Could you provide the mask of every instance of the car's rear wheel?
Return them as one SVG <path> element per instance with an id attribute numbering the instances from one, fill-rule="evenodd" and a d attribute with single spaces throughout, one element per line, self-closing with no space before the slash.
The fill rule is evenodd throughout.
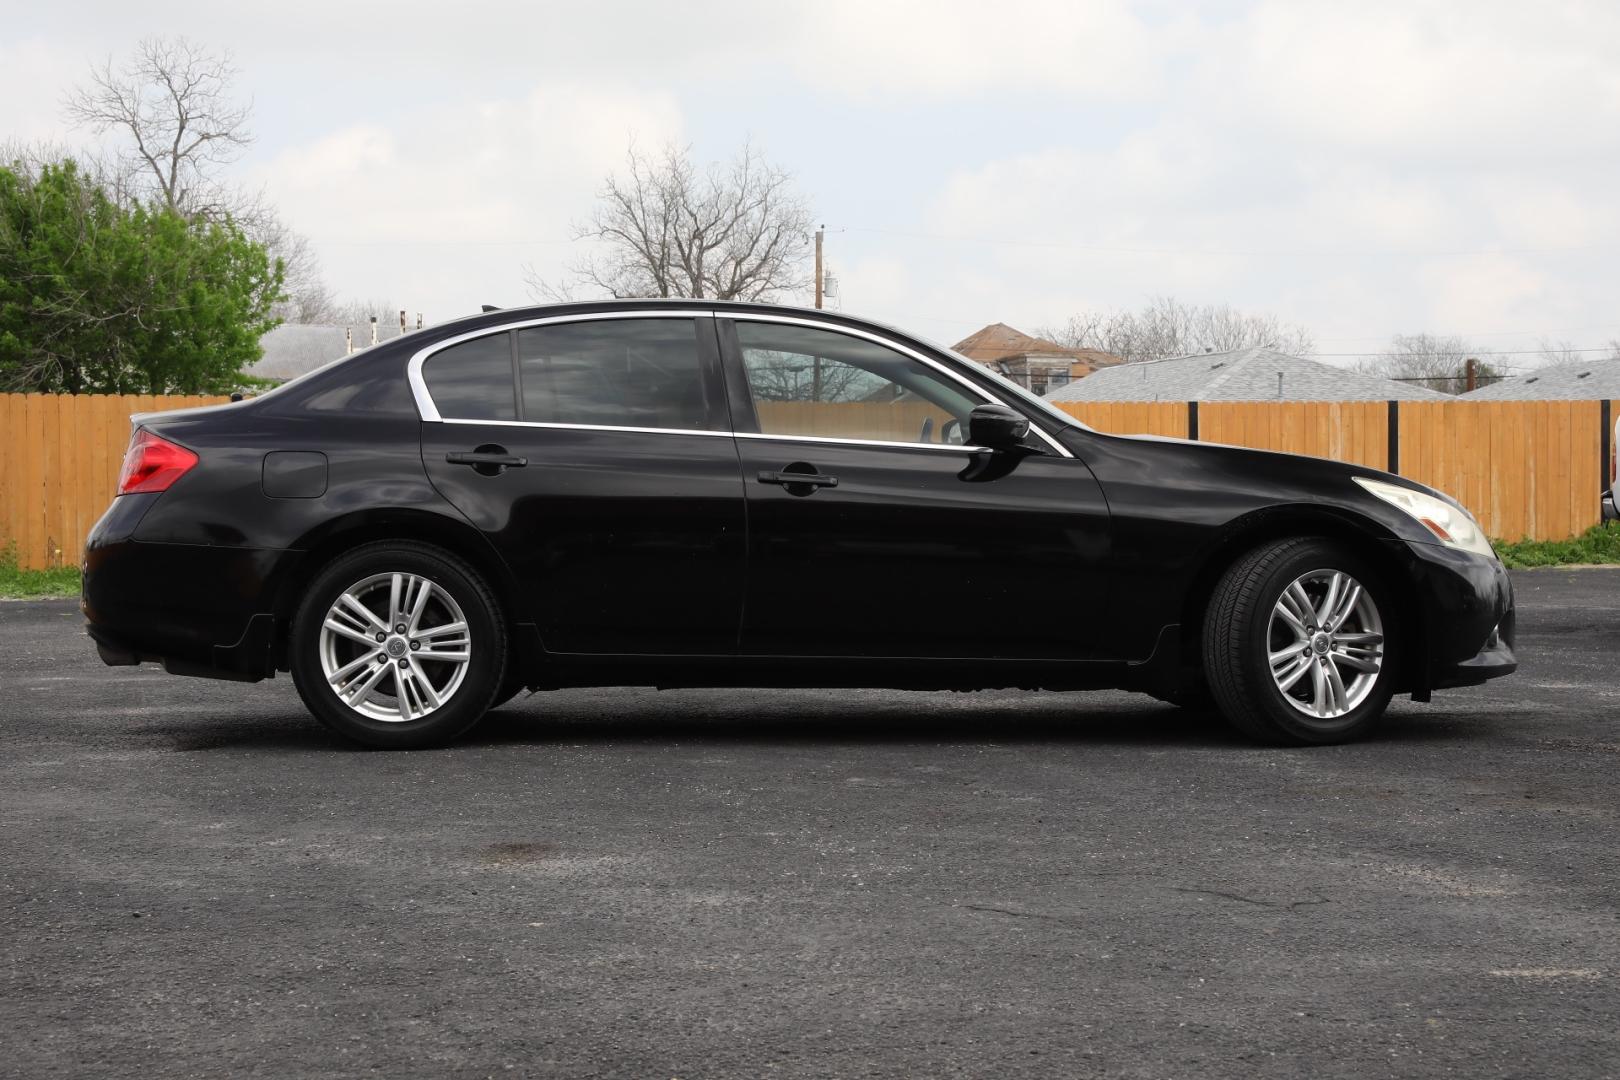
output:
<path id="1" fill-rule="evenodd" d="M 491 591 L 474 570 L 444 550 L 415 542 L 391 541 L 363 546 L 329 564 L 310 584 L 294 619 L 290 661 L 294 683 L 310 711 L 329 728 L 366 745 L 382 748 L 416 748 L 440 744 L 466 731 L 487 711 L 506 674 L 506 631 Z"/>
<path id="2" fill-rule="evenodd" d="M 1296 538 L 1263 545 L 1237 561 L 1217 583 L 1205 621 L 1203 641 L 1204 672 L 1219 710 L 1240 730 L 1267 741 L 1298 745 L 1339 743 L 1365 735 L 1380 720 L 1394 691 L 1392 599 L 1375 569 L 1344 546 L 1318 538 Z"/>

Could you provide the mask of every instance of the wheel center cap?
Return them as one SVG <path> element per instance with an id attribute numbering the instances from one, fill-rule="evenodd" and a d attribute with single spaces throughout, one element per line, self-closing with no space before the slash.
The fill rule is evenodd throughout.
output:
<path id="1" fill-rule="evenodd" d="M 1311 639 L 1311 647 L 1316 654 L 1321 655 L 1326 655 L 1329 651 L 1331 640 L 1331 636 L 1325 632 L 1319 632 Z"/>
<path id="2" fill-rule="evenodd" d="M 391 657 L 398 658 L 405 656 L 408 651 L 408 645 L 404 638 L 395 636 L 388 639 L 385 645 L 385 650 Z"/>

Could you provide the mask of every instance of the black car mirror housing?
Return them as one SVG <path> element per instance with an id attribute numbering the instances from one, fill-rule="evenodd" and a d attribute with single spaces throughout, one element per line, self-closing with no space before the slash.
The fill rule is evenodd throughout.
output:
<path id="1" fill-rule="evenodd" d="M 1022 444 L 1029 431 L 1029 421 L 1025 416 L 1008 406 L 997 404 L 983 404 L 973 408 L 968 420 L 968 444 L 1000 451 L 1011 449 Z"/>

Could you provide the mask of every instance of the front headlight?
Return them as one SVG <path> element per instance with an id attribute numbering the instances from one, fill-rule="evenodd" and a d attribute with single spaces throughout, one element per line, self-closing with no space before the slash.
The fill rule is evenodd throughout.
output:
<path id="1" fill-rule="evenodd" d="M 1421 524 L 1444 545 L 1487 557 L 1495 558 L 1493 549 L 1475 520 L 1468 512 L 1445 501 L 1425 493 L 1367 478 L 1354 477 L 1355 482 L 1371 494 L 1401 509 Z"/>

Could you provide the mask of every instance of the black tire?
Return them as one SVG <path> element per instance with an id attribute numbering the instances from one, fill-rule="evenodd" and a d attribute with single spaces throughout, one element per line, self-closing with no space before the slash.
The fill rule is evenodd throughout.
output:
<path id="1" fill-rule="evenodd" d="M 1399 644 L 1395 604 L 1387 586 L 1372 566 L 1346 547 L 1323 538 L 1302 537 L 1265 544 L 1237 560 L 1216 584 L 1205 619 L 1202 645 L 1204 673 L 1216 705 L 1230 723 L 1245 734 L 1268 743 L 1300 746 L 1342 743 L 1365 736 L 1378 724 L 1394 692 Z M 1303 575 L 1319 570 L 1338 570 L 1359 582 L 1382 619 L 1382 663 L 1360 704 L 1333 718 L 1310 715 L 1294 705 L 1275 680 L 1270 665 L 1272 612 L 1284 590 Z"/>
<path id="2" fill-rule="evenodd" d="M 310 712 L 329 729 L 368 747 L 388 749 L 414 749 L 441 745 L 464 733 L 484 715 L 506 676 L 508 639 L 499 606 L 486 582 L 467 564 L 443 549 L 413 541 L 385 541 L 364 545 L 336 559 L 317 574 L 307 588 L 291 625 L 290 666 L 295 686 Z M 425 578 L 457 603 L 467 624 L 468 655 L 464 677 L 444 703 L 416 719 L 388 721 L 367 716 L 342 700 L 327 680 L 321 660 L 321 631 L 328 611 L 346 589 L 372 575 L 407 572 Z"/>

